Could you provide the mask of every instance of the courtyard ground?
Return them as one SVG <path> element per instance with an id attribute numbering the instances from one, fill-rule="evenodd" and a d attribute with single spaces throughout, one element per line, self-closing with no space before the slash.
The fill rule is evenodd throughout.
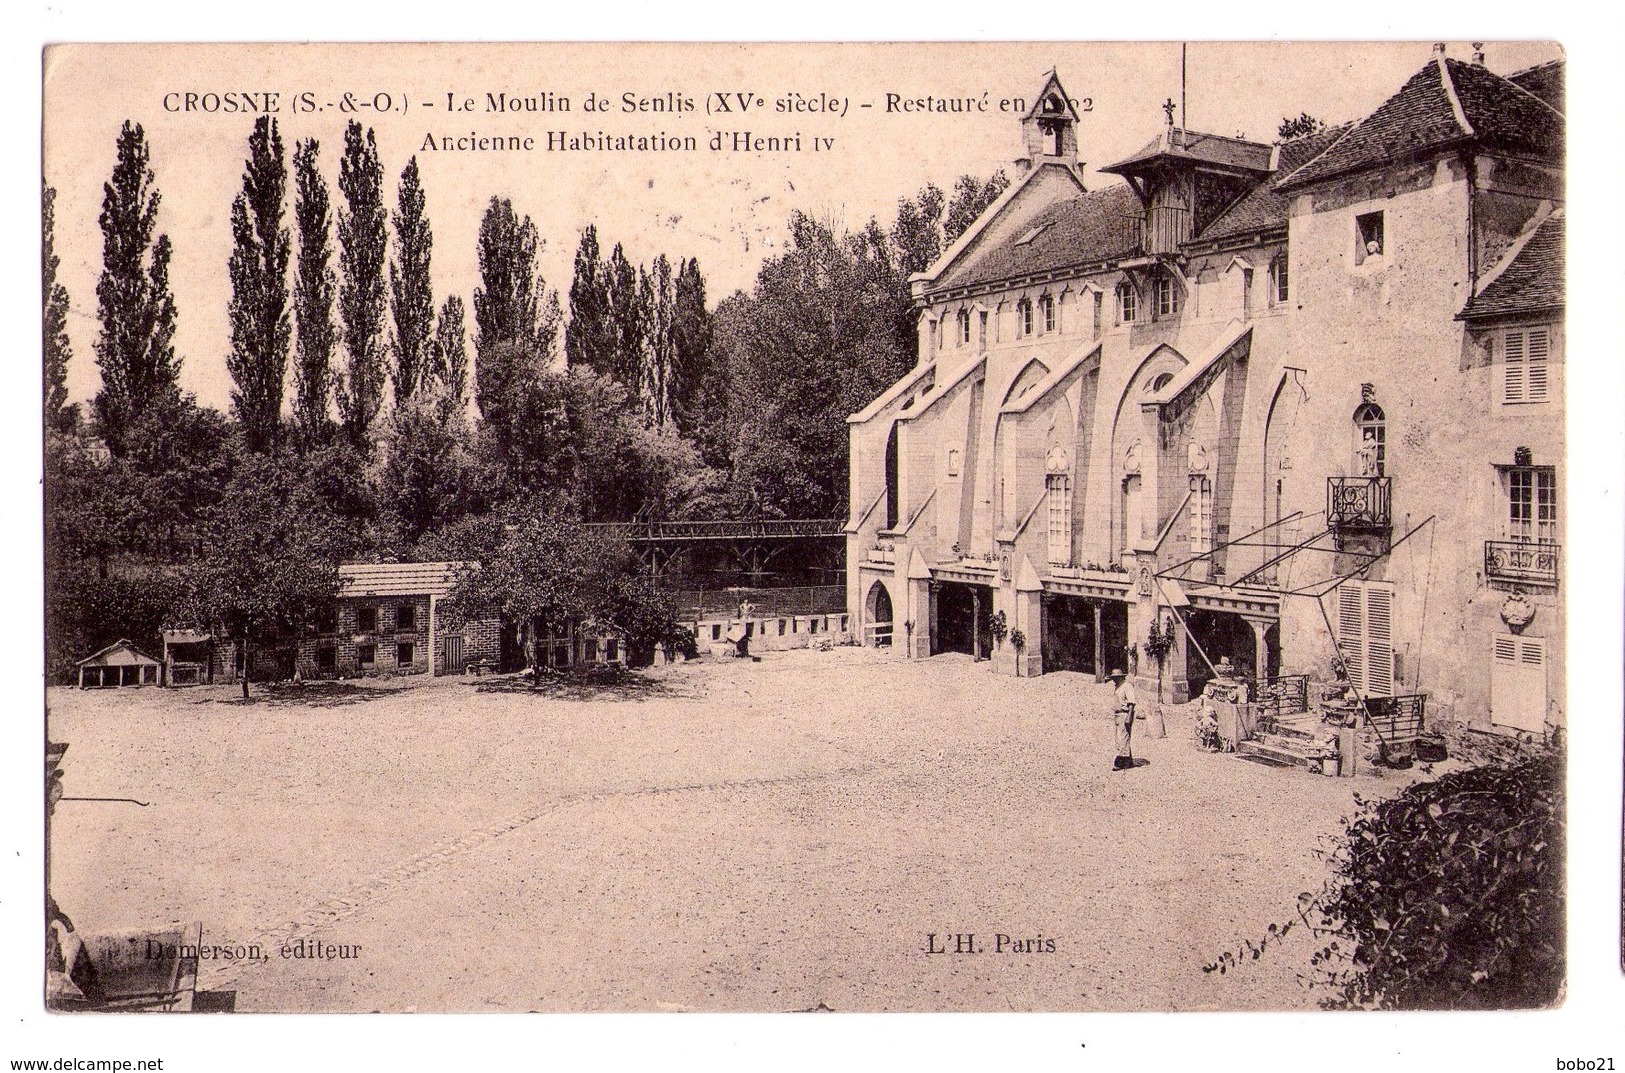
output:
<path id="1" fill-rule="evenodd" d="M 569 684 L 534 693 L 514 678 L 421 679 L 302 687 L 241 702 L 231 688 L 49 691 L 49 737 L 72 743 L 64 765 L 68 795 L 138 798 L 151 806 L 65 802 L 56 813 L 52 890 L 81 929 L 100 930 L 175 920 L 203 922 L 205 944 L 261 947 L 265 962 L 203 961 L 199 987 L 237 990 L 239 1011 L 913 1010 L 1298 1009 L 1316 1005 L 1297 981 L 1312 948 L 1302 931 L 1236 973 L 1204 975 L 1201 964 L 1291 916 L 1298 892 L 1318 888 L 1325 870 L 1312 851 L 1362 796 L 1396 792 L 1408 779 L 1393 773 L 1332 779 L 1198 751 L 1186 709 L 1170 709 L 1165 740 L 1137 731 L 1138 770 L 1113 773 L 1110 688 L 1071 672 L 1012 680 L 957 655 L 909 663 L 882 649 L 768 653 L 761 661 L 707 660 L 639 673 L 620 685 Z M 314 960 L 280 956 L 301 938 L 353 956 Z M 927 953 L 969 933 L 977 953 Z"/>

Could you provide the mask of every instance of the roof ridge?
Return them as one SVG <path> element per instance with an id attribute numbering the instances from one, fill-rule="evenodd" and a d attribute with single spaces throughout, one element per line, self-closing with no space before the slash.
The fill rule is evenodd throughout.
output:
<path id="1" fill-rule="evenodd" d="M 1466 115 L 1464 108 L 1450 71 L 1448 58 L 1436 56 L 1434 60 L 1439 68 L 1441 85 L 1450 103 L 1453 117 L 1468 138 L 1476 137 L 1476 131 Z"/>
<path id="2" fill-rule="evenodd" d="M 1554 66 L 1564 61 L 1554 60 L 1542 65 L 1529 68 L 1525 71 L 1516 72 L 1512 75 L 1498 75 L 1486 68 L 1482 68 L 1486 73 L 1510 86 L 1516 92 L 1531 98 L 1560 118 L 1564 119 L 1566 124 L 1566 114 L 1557 108 L 1544 98 L 1513 80 L 1515 75 L 1527 73 L 1538 69 L 1543 66 Z"/>
<path id="3" fill-rule="evenodd" d="M 1374 110 L 1363 117 L 1349 122 L 1339 135 L 1331 139 L 1321 151 L 1303 162 L 1287 174 L 1273 179 L 1271 185 L 1278 189 L 1296 175 L 1324 157 L 1373 117 L 1378 109 Z"/>

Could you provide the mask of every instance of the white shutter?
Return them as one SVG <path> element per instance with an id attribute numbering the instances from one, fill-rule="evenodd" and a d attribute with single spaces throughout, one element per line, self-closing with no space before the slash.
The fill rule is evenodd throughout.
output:
<path id="1" fill-rule="evenodd" d="M 1338 590 L 1338 647 L 1347 668 L 1350 681 L 1363 696 L 1393 696 L 1392 606 L 1394 592 L 1390 586 L 1379 583 L 1345 582 Z"/>
<path id="2" fill-rule="evenodd" d="M 1492 640 L 1491 695 L 1491 723 L 1531 733 L 1543 733 L 1547 701 L 1546 690 L 1546 647 L 1544 638 L 1523 638 L 1510 635 L 1495 635 Z"/>
<path id="3" fill-rule="evenodd" d="M 1527 334 L 1526 347 L 1526 402 L 1545 402 L 1548 398 L 1548 363 L 1550 351 L 1550 342 L 1548 330 L 1543 327 L 1530 329 Z"/>
<path id="4" fill-rule="evenodd" d="M 1507 403 L 1521 403 L 1526 401 L 1526 386 L 1525 382 L 1526 362 L 1525 332 L 1519 330 L 1509 330 L 1504 333 L 1503 378 L 1503 393 L 1502 402 Z"/>
<path id="5" fill-rule="evenodd" d="M 1368 667 L 1367 694 L 1371 696 L 1393 696 L 1392 589 L 1369 585 L 1365 587 L 1366 607 L 1366 639 Z"/>
<path id="6" fill-rule="evenodd" d="M 1338 587 L 1338 647 L 1346 668 L 1350 682 L 1361 695 L 1367 694 L 1364 653 L 1364 599 L 1359 584 L 1350 582 Z"/>

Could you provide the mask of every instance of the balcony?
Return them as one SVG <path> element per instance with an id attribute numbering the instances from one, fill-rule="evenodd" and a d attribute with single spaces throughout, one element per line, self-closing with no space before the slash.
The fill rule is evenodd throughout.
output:
<path id="1" fill-rule="evenodd" d="M 1511 583 L 1547 586 L 1557 586 L 1560 561 L 1560 546 L 1554 543 L 1533 543 L 1521 541 L 1486 541 L 1484 549 L 1484 574 L 1490 580 Z"/>
<path id="2" fill-rule="evenodd" d="M 1391 525 L 1391 478 L 1385 477 L 1328 477 L 1326 519 L 1328 527 L 1334 530 L 1387 530 Z"/>
<path id="3" fill-rule="evenodd" d="M 1136 256 L 1150 256 L 1179 253 L 1180 244 L 1190 239 L 1189 212 L 1183 208 L 1160 206 L 1148 209 L 1141 213 L 1123 215 L 1120 219 L 1121 242 Z"/>

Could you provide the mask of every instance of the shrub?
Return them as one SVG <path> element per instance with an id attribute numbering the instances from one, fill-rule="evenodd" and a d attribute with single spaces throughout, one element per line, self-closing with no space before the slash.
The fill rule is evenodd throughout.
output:
<path id="1" fill-rule="evenodd" d="M 1364 801 L 1337 846 L 1325 855 L 1333 873 L 1319 892 L 1300 895 L 1298 919 L 1270 927 L 1267 937 L 1204 966 L 1204 971 L 1228 972 L 1242 958 L 1254 958 L 1295 926 L 1307 926 L 1321 944 L 1311 959 L 1310 985 L 1328 991 L 1320 1005 L 1330 1008 L 1431 1009 L 1507 1009 L 1548 1007 L 1561 1001 L 1565 962 L 1563 763 L 1557 753 L 1545 752 L 1451 774 L 1410 787 L 1389 801 Z"/>

